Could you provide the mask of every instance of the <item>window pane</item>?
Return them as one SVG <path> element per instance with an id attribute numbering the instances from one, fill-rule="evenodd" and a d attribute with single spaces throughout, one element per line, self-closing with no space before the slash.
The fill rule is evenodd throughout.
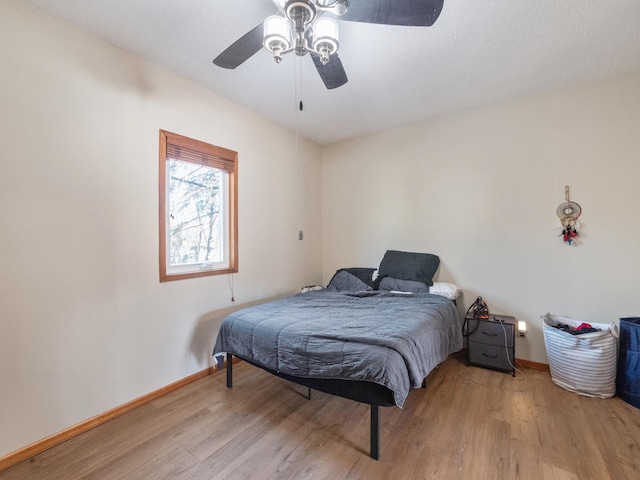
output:
<path id="1" fill-rule="evenodd" d="M 159 276 L 161 282 L 233 273 L 238 272 L 238 238 L 237 179 L 238 157 L 237 152 L 166 131 L 160 129 L 159 195 L 160 199 L 159 214 L 160 239 L 159 244 Z"/>
<path id="2" fill-rule="evenodd" d="M 169 176 L 168 223 L 168 254 L 169 266 L 224 262 L 224 204 L 224 172 L 218 169 L 183 161 L 168 159 Z"/>

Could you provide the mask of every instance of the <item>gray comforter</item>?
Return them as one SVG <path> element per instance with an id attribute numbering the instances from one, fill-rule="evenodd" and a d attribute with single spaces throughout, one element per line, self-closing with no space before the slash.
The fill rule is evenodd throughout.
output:
<path id="1" fill-rule="evenodd" d="M 397 407 L 403 405 L 411 387 L 418 388 L 428 373 L 451 354 L 462 348 L 462 335 L 459 317 L 454 304 L 446 298 L 425 293 L 409 295 L 375 291 L 352 293 L 338 293 L 323 290 L 304 293 L 234 312 L 223 321 L 214 349 L 214 355 L 225 352 L 231 353 L 254 363 L 285 374 L 306 378 L 343 379 L 369 381 L 384 385 L 393 391 Z"/>

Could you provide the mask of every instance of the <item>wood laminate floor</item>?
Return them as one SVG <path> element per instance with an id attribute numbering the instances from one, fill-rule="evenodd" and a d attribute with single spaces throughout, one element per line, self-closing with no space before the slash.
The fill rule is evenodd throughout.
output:
<path id="1" fill-rule="evenodd" d="M 369 406 L 314 391 L 311 400 L 306 400 L 306 390 L 242 362 L 234 366 L 234 389 L 225 388 L 225 374 L 214 374 L 165 396 L 0 473 L 0 480 L 35 479 L 69 480 L 146 479 L 427 479 L 636 480 L 640 478 L 640 411 L 617 398 L 603 400 L 584 397 L 563 390 L 552 383 L 548 373 L 526 369 L 517 376 L 466 366 L 460 356 L 452 356 L 430 375 L 427 388 L 411 391 L 404 408 L 381 408 L 381 460 L 369 459 Z"/>

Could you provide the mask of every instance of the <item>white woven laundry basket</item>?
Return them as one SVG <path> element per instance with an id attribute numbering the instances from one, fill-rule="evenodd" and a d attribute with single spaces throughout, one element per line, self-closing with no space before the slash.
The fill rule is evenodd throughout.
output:
<path id="1" fill-rule="evenodd" d="M 591 326 L 601 331 L 574 335 L 554 327 L 560 323 L 576 328 L 582 321 L 554 315 L 548 313 L 542 317 L 543 323 L 543 332 L 552 380 L 556 385 L 578 394 L 592 397 L 607 398 L 614 396 L 616 389 L 615 383 L 617 366 L 617 339 L 618 333 L 616 324 L 594 323 L 590 322 Z"/>

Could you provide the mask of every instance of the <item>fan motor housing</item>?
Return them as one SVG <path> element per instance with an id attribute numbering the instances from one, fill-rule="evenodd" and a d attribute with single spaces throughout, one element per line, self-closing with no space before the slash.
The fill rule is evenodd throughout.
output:
<path id="1" fill-rule="evenodd" d="M 314 20 L 317 14 L 317 10 L 314 2 L 295 0 L 289 0 L 285 5 L 285 15 L 295 24 L 296 32 L 300 33 L 304 32 L 304 27 Z"/>

